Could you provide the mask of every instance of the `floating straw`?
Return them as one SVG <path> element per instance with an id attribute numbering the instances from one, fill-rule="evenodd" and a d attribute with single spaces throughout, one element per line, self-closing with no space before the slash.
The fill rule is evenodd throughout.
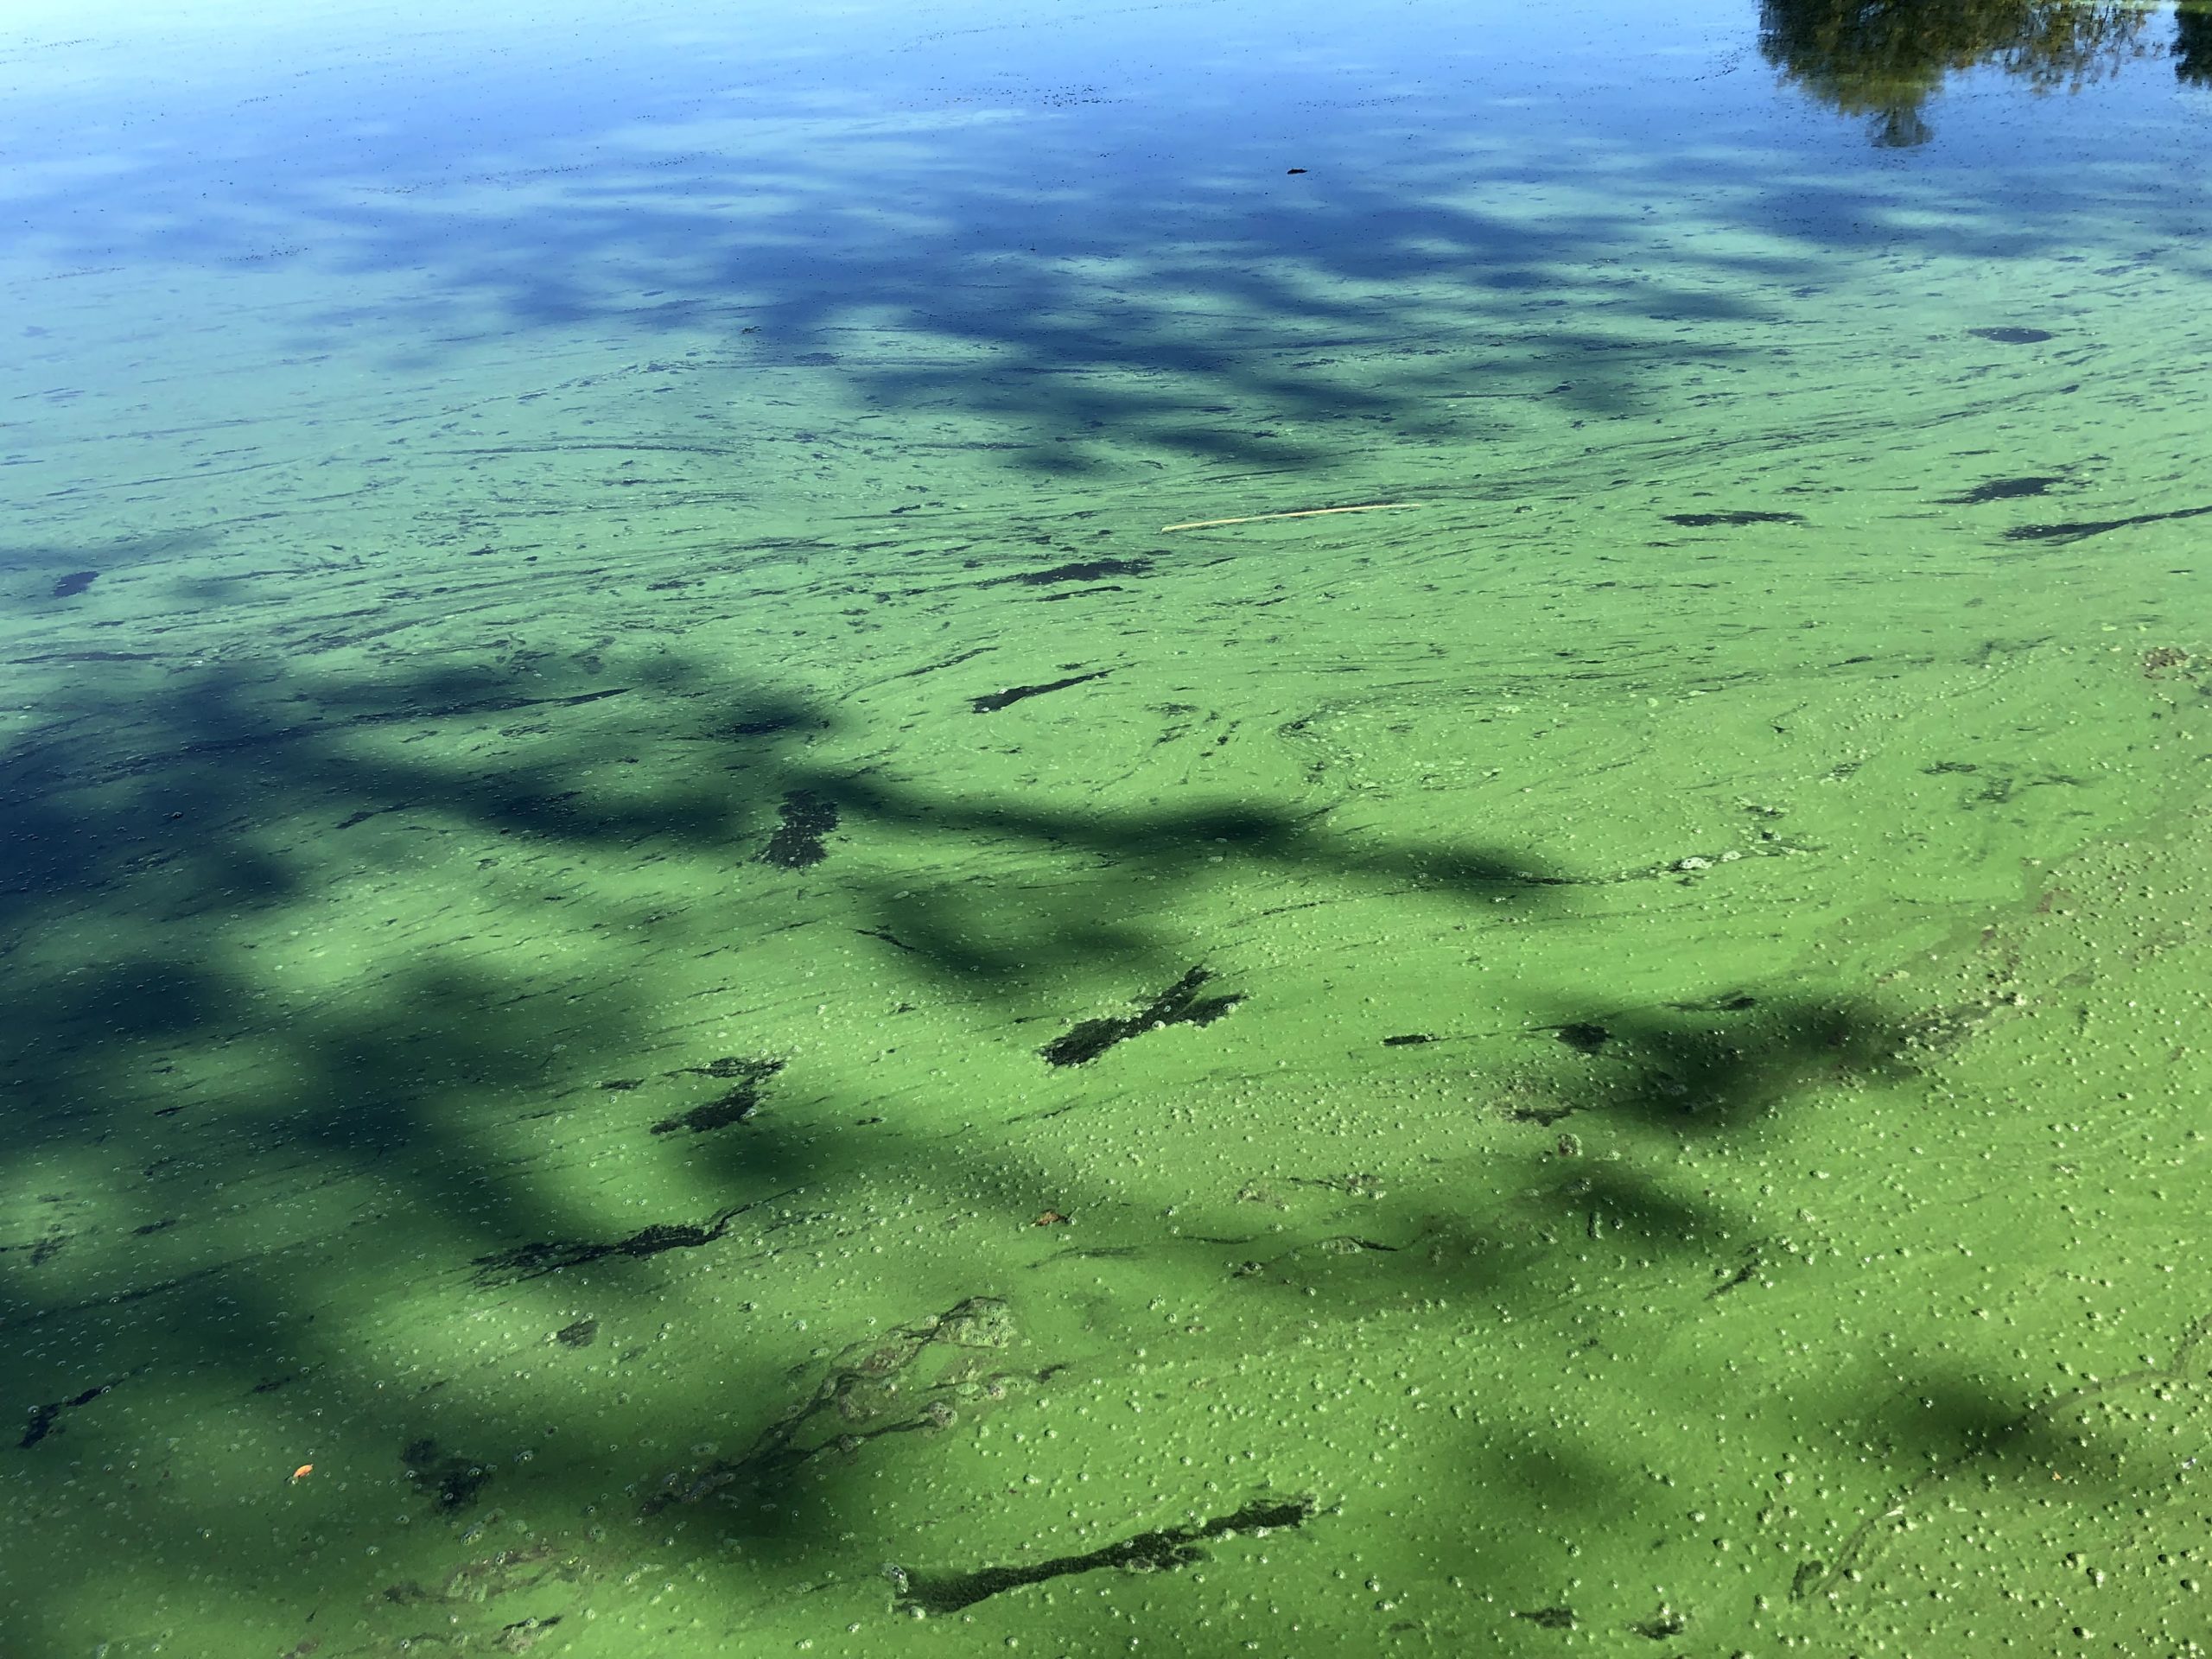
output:
<path id="1" fill-rule="evenodd" d="M 1159 533 L 1193 529 L 1329 515 L 1423 507 L 1428 504 L 1419 502 L 1402 502 L 1314 509 L 1189 522 L 1163 526 Z"/>

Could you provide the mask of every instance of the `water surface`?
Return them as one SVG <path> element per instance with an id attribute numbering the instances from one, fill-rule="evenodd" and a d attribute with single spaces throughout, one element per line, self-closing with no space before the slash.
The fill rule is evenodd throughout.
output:
<path id="1" fill-rule="evenodd" d="M 2172 1653 L 2201 1633 L 2212 1276 L 2200 1258 L 2208 829 L 2208 13 L 2018 4 L 1473 7 L 1212 4 L 470 10 L 374 0 L 271 22 L 236 9 L 16 8 L 6 28 L 0 658 L 4 660 L 0 1409 L 0 1648 L 26 1655 L 898 1653 Z"/>

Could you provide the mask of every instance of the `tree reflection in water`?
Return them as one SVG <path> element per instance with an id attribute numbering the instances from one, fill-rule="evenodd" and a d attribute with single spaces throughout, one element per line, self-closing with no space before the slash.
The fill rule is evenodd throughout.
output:
<path id="1" fill-rule="evenodd" d="M 2152 14 L 2137 4 L 2068 3 L 2064 0 L 1761 0 L 1760 50 L 1787 79 L 1847 114 L 1867 117 L 1872 142 L 1889 148 L 1924 144 L 1934 134 L 1922 110 L 1948 74 L 1989 64 L 2028 79 L 2037 92 L 2078 90 L 2156 49 L 2142 38 Z M 2185 6 L 2179 16 L 2174 48 L 2177 73 L 2194 80 L 2212 71 L 2212 14 Z"/>
<path id="2" fill-rule="evenodd" d="M 2175 36 L 2172 51 L 2177 78 L 2186 83 L 2196 86 L 2212 86 L 2212 5 L 2185 3 L 2177 8 Z"/>

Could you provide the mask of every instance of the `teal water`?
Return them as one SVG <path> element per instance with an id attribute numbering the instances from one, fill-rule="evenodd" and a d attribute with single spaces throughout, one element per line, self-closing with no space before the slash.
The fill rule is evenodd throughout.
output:
<path id="1" fill-rule="evenodd" d="M 2206 1633 L 2204 1143 L 2208 737 L 2204 442 L 2212 13 L 2050 4 L 1458 7 L 635 8 L 61 8 L 38 0 L 0 24 L 0 1655 L 836 1652 L 2188 1654 Z"/>

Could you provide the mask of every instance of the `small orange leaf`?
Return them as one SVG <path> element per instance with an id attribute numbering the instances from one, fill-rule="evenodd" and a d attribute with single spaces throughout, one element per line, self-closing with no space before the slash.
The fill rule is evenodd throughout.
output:
<path id="1" fill-rule="evenodd" d="M 313 1464 L 302 1464 L 293 1471 L 289 1478 L 292 1482 L 296 1483 L 313 1473 Z"/>

